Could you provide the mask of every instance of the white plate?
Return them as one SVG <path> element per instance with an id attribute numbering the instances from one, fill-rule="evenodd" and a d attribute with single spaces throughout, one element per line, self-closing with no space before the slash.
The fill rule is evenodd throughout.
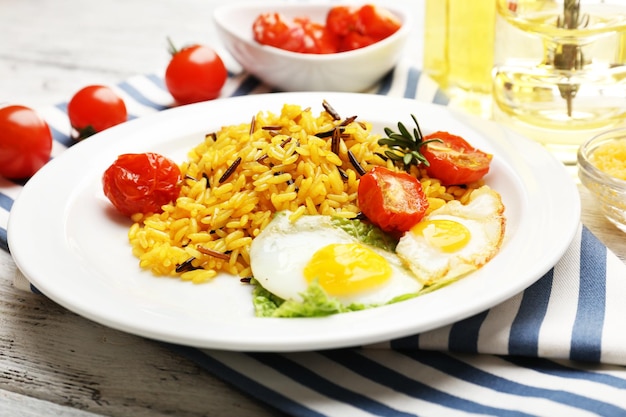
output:
<path id="1" fill-rule="evenodd" d="M 140 118 L 112 128 L 76 145 L 49 163 L 27 183 L 12 208 L 8 228 L 10 249 L 17 265 L 29 280 L 48 297 L 78 314 L 105 325 L 141 336 L 192 346 L 233 350 L 281 351 L 306 350 L 361 345 L 426 331 L 467 317 L 487 309 L 522 291 L 538 279 L 558 261 L 570 243 L 579 224 L 580 206 L 577 189 L 562 165 L 540 146 L 490 122 L 450 112 L 447 108 L 406 99 L 346 93 L 282 93 L 224 99 L 176 108 Z M 120 153 L 156 151 L 182 162 L 188 151 L 203 139 L 204 135 L 225 125 L 246 122 L 259 111 L 279 112 L 284 103 L 299 104 L 321 112 L 324 98 L 344 117 L 358 115 L 360 119 L 371 121 L 378 132 L 385 126 L 394 127 L 399 120 L 411 126 L 410 114 L 416 115 L 424 132 L 447 130 L 463 136 L 476 146 L 495 155 L 486 182 L 500 192 L 506 205 L 507 229 L 501 252 L 482 269 L 458 282 L 427 295 L 385 307 L 321 318 L 305 319 L 273 319 L 253 317 L 249 286 L 240 284 L 237 278 L 224 276 L 211 283 L 198 285 L 167 278 L 157 278 L 139 268 L 127 240 L 128 221 L 114 214 L 101 188 L 101 175 Z"/>

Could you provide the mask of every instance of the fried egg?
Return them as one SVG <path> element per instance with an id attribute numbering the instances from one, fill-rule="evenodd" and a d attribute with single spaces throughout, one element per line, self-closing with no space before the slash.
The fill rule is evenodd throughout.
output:
<path id="1" fill-rule="evenodd" d="M 289 217 L 290 212 L 278 212 L 275 217 L 252 242 L 250 250 L 251 266 L 254 278 L 268 291 L 285 300 L 302 301 L 302 296 L 311 282 L 316 281 L 329 296 L 337 299 L 346 306 L 353 303 L 368 305 L 379 305 L 387 303 L 396 297 L 418 292 L 423 286 L 404 265 L 395 253 L 365 244 L 342 229 L 333 225 L 330 216 L 312 215 L 305 215 L 292 222 Z"/>
<path id="2" fill-rule="evenodd" d="M 458 201 L 450 201 L 445 205 L 433 211 L 403 235 L 396 248 L 397 254 L 424 285 L 429 285 L 444 280 L 453 280 L 478 269 L 494 257 L 499 250 L 503 240 L 505 228 L 504 207 L 499 194 L 486 185 L 473 191 L 467 204 L 463 204 Z"/>

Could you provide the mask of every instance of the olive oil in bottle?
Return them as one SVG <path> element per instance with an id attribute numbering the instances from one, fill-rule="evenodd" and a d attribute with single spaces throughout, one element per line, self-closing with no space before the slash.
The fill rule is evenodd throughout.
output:
<path id="1" fill-rule="evenodd" d="M 495 0 L 426 0 L 425 14 L 424 55 L 424 70 L 451 99 L 451 104 L 457 104 L 474 113 L 485 116 L 489 116 L 492 85 L 491 72 L 493 64 L 496 7 Z"/>
<path id="2" fill-rule="evenodd" d="M 554 148 L 571 148 L 574 152 L 580 143 L 591 135 L 591 131 L 614 126 L 626 120 L 626 0 L 607 0 L 601 3 L 581 0 L 498 0 L 497 19 L 498 36 L 494 61 L 494 119 L 525 129 L 524 133 Z"/>

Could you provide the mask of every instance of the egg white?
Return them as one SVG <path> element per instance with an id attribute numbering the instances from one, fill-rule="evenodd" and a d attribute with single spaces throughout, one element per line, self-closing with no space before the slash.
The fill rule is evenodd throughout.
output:
<path id="1" fill-rule="evenodd" d="M 470 234 L 469 242 L 461 248 L 452 252 L 447 252 L 434 245 L 424 235 L 416 234 L 410 230 L 402 236 L 396 248 L 396 252 L 415 275 L 425 285 L 430 285 L 439 281 L 456 279 L 480 268 L 495 256 L 499 250 L 504 236 L 505 227 L 504 208 L 500 195 L 486 185 L 472 192 L 468 203 L 464 205 L 455 200 L 450 202 L 426 216 L 422 221 L 447 219 L 460 223 L 468 229 Z"/>
<path id="2" fill-rule="evenodd" d="M 362 243 L 340 228 L 334 227 L 329 216 L 302 216 L 294 222 L 290 221 L 288 212 L 279 212 L 275 217 L 253 241 L 250 250 L 251 266 L 254 277 L 266 290 L 285 300 L 302 301 L 302 295 L 309 285 L 303 273 L 305 267 L 315 252 L 324 247 L 334 243 Z M 367 246 L 386 259 L 393 271 L 392 276 L 384 283 L 374 288 L 341 296 L 332 296 L 345 305 L 356 303 L 367 305 L 379 305 L 389 302 L 395 297 L 418 292 L 423 286 L 404 265 L 396 254 L 375 247 Z"/>

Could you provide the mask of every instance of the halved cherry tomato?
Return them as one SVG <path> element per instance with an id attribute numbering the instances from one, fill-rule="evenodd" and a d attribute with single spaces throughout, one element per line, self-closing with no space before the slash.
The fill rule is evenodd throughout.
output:
<path id="1" fill-rule="evenodd" d="M 373 223 L 386 232 L 395 233 L 401 233 L 408 230 L 423 218 L 429 205 L 427 198 L 424 193 L 420 182 L 413 176 L 404 172 L 395 172 L 383 167 L 375 167 L 360 178 L 358 189 L 358 205 L 365 216 Z"/>
<path id="2" fill-rule="evenodd" d="M 308 18 L 295 18 L 294 23 L 299 25 L 303 28 L 304 32 L 303 46 L 298 52 L 318 54 L 325 54 L 338 52 L 338 39 L 333 34 L 327 30 L 324 25 L 319 23 L 310 21 Z"/>
<path id="3" fill-rule="evenodd" d="M 357 30 L 357 16 L 355 12 L 355 8 L 351 6 L 336 6 L 330 9 L 326 17 L 326 22 L 325 22 L 327 30 L 333 33 L 337 36 L 342 37 L 348 35 L 349 33 Z"/>
<path id="4" fill-rule="evenodd" d="M 388 10 L 369 4 L 368 4 L 361 7 L 357 12 L 356 27 L 358 32 L 368 36 L 376 42 L 388 37 L 397 31 L 401 26 L 400 20 Z"/>
<path id="5" fill-rule="evenodd" d="M 287 19 L 286 17 L 279 13 L 273 13 L 264 13 L 258 16 L 253 23 L 253 35 L 255 40 L 261 44 L 275 47 L 294 52 L 299 52 L 303 49 L 305 33 L 303 25 Z"/>
<path id="6" fill-rule="evenodd" d="M 253 36 L 256 41 L 263 44 L 294 52 L 320 54 L 340 52 L 361 48 L 388 37 L 400 28 L 401 23 L 395 16 L 385 9 L 371 5 L 366 5 L 359 8 L 348 6 L 335 6 L 330 9 L 324 23 L 313 22 L 307 17 L 299 17 L 291 20 L 278 13 L 263 13 L 256 18 L 253 24 Z"/>
<path id="7" fill-rule="evenodd" d="M 212 48 L 201 45 L 191 45 L 178 50 L 172 49 L 172 57 L 166 69 L 165 82 L 168 90 L 177 102 L 181 104 L 187 104 L 215 99 L 219 96 L 228 76 L 227 70 L 221 58 Z"/>
<path id="8" fill-rule="evenodd" d="M 338 6 L 331 9 L 327 16 L 326 23 L 328 30 L 339 37 L 339 51 L 347 51 L 361 48 L 377 42 L 393 34 L 401 27 L 401 23 L 392 13 L 385 9 L 369 4 L 357 8 L 346 6 Z"/>
<path id="9" fill-rule="evenodd" d="M 472 146 L 462 137 L 447 132 L 439 131 L 424 137 L 424 141 L 440 138 L 441 142 L 436 141 L 428 144 L 422 148 L 421 152 L 428 161 L 430 165 L 426 167 L 426 171 L 429 176 L 439 179 L 443 185 L 468 184 L 482 179 L 489 171 L 492 155 L 484 152 Z"/>
<path id="10" fill-rule="evenodd" d="M 27 107 L 17 105 L 0 108 L 0 175 L 7 178 L 16 179 L 23 179 L 31 176 L 47 163 L 51 155 L 52 143 L 52 135 L 48 125 L 35 111 Z"/>
<path id="11" fill-rule="evenodd" d="M 323 24 L 312 21 L 305 17 L 298 17 L 290 21 L 280 13 L 265 13 L 258 16 L 253 23 L 253 34 L 256 41 L 262 44 L 294 52 L 316 54 L 336 53 L 338 40 L 327 30 Z"/>
<path id="12" fill-rule="evenodd" d="M 96 85 L 92 85 L 83 88 L 76 93 L 71 99 L 68 104 L 67 110 L 71 125 L 77 132 L 75 139 L 80 140 L 118 124 L 125 122 L 127 119 L 127 110 L 124 101 L 110 88 L 106 86 Z"/>
<path id="13" fill-rule="evenodd" d="M 139 154 L 122 154 L 116 160 L 104 173 L 102 179 L 104 193 L 120 213 L 129 216 L 136 213 L 153 213 L 162 211 L 162 206 L 176 199 L 180 193 L 181 185 L 181 173 L 179 167 L 171 160 L 161 155 L 154 153 L 143 153 Z"/>
<path id="14" fill-rule="evenodd" d="M 376 42 L 369 36 L 355 31 L 349 33 L 340 39 L 338 47 L 338 52 L 344 52 L 359 49 L 370 45 Z"/>

